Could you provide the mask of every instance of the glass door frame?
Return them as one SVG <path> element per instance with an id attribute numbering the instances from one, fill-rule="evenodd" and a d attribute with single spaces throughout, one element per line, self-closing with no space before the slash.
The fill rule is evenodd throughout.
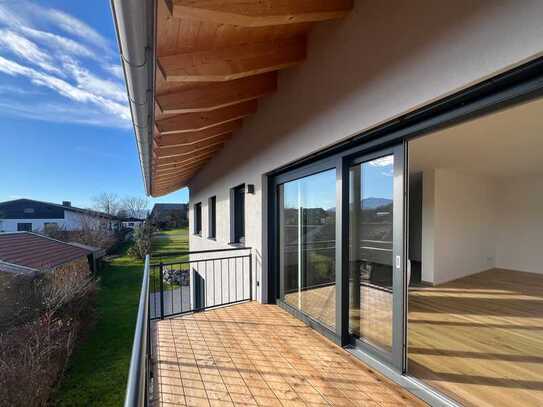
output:
<path id="1" fill-rule="evenodd" d="M 405 148 L 403 143 L 390 147 L 376 150 L 369 152 L 360 152 L 344 157 L 342 162 L 343 172 L 343 193 L 345 197 L 342 220 L 342 242 L 343 248 L 342 267 L 345 278 L 342 282 L 342 289 L 345 293 L 345 300 L 346 304 L 342 304 L 343 310 L 341 315 L 344 320 L 342 325 L 346 331 L 342 332 L 345 342 L 350 344 L 392 366 L 403 373 L 405 369 L 406 348 L 407 290 L 406 261 L 405 257 L 407 240 L 405 234 L 406 210 L 405 206 L 407 201 L 406 186 Z M 368 162 L 380 158 L 393 155 L 393 166 L 393 256 L 392 319 L 392 350 L 390 354 L 383 351 L 362 339 L 356 338 L 348 333 L 349 317 L 349 306 L 348 302 L 349 294 L 349 227 L 350 223 L 349 204 L 350 200 L 349 191 L 349 171 L 352 166 Z"/>
<path id="2" fill-rule="evenodd" d="M 268 282 L 271 302 L 276 303 L 340 346 L 354 346 L 371 355 L 402 373 L 405 371 L 406 327 L 407 310 L 406 305 L 406 269 L 405 252 L 406 240 L 404 236 L 405 228 L 405 206 L 406 200 L 405 175 L 405 144 L 396 142 L 383 147 L 383 141 L 377 141 L 351 148 L 322 159 L 301 163 L 296 167 L 268 176 L 268 214 L 269 276 Z M 395 214 L 393 222 L 393 256 L 400 256 L 400 265 L 393 286 L 393 338 L 392 355 L 386 355 L 375 348 L 360 340 L 354 340 L 349 333 L 349 167 L 357 162 L 368 161 L 394 153 L 394 202 Z M 281 289 L 279 254 L 279 186 L 284 183 L 336 168 L 336 327 L 334 331 L 300 311 L 282 301 L 280 297 Z"/>
<path id="3" fill-rule="evenodd" d="M 274 299 L 277 304 L 337 344 L 341 344 L 340 337 L 338 334 L 338 313 L 340 301 L 338 282 L 338 271 L 342 267 L 337 260 L 338 244 L 338 224 L 341 218 L 338 214 L 340 201 L 338 195 L 341 191 L 341 186 L 337 181 L 340 176 L 341 159 L 336 156 L 319 160 L 311 163 L 280 174 L 271 178 L 269 183 L 270 193 L 270 208 L 269 225 L 273 237 L 270 241 L 270 250 L 273 250 L 274 255 L 270 257 L 269 265 L 272 277 L 268 283 L 273 287 L 274 295 Z M 280 234 L 279 227 L 279 212 L 280 208 L 279 201 L 279 186 L 283 184 L 333 169 L 337 170 L 336 171 L 336 278 L 336 330 L 334 331 L 322 323 L 288 304 L 281 299 L 282 285 L 282 274 L 280 273 L 279 250 L 279 238 Z"/>

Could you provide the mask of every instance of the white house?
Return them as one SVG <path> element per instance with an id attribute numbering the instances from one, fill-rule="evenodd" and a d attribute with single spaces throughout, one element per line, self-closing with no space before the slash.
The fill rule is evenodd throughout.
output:
<path id="1" fill-rule="evenodd" d="M 41 232 L 49 228 L 59 228 L 69 231 L 80 230 L 86 228 L 101 228 L 115 230 L 120 227 L 120 222 L 116 217 L 103 213 L 87 209 L 73 207 L 69 201 L 65 201 L 60 204 L 46 202 L 28 199 L 19 199 L 0 203 L 0 232 L 28 231 Z"/>

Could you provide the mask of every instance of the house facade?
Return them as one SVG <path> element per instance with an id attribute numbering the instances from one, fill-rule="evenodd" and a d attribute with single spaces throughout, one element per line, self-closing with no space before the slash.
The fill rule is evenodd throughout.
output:
<path id="1" fill-rule="evenodd" d="M 110 230 L 117 230 L 120 226 L 120 222 L 116 217 L 95 211 L 73 207 L 69 201 L 65 201 L 60 204 L 39 201 L 28 199 L 18 199 L 0 203 L 0 232 L 30 231 L 39 232 L 45 231 L 49 228 L 58 228 L 69 231 L 81 230 L 85 228 L 102 228 Z"/>
<path id="2" fill-rule="evenodd" d="M 121 48 L 125 62 L 131 100 L 141 100 L 149 89 L 155 98 L 142 116 L 134 105 L 133 115 L 146 187 L 150 195 L 159 196 L 187 186 L 190 192 L 189 227 L 191 252 L 250 247 L 253 298 L 263 303 L 275 303 L 431 405 L 536 406 L 543 402 L 540 388 L 543 314 L 537 289 L 543 287 L 540 246 L 543 215 L 541 116 L 543 109 L 543 4 L 537 1 L 515 2 L 353 2 L 351 9 L 335 1 L 337 20 L 321 22 L 330 10 L 314 14 L 298 11 L 270 16 L 247 9 L 177 1 L 169 8 L 157 1 L 156 24 L 142 19 L 150 38 L 135 38 L 120 30 Z M 151 79 L 139 88 L 133 79 L 139 52 L 155 40 Z M 281 40 L 303 36 L 303 51 Z M 273 58 L 258 49 L 263 42 L 274 51 Z M 129 27 L 132 22 L 124 13 L 115 17 Z M 279 70 L 277 81 L 265 75 Z"/>

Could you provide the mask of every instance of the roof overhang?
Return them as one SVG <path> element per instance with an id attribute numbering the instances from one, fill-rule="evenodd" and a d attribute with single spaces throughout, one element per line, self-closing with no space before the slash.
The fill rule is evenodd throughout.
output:
<path id="1" fill-rule="evenodd" d="M 188 185 L 191 178 L 209 162 L 240 127 L 244 118 L 256 112 L 258 99 L 277 90 L 277 71 L 299 64 L 306 58 L 306 35 L 315 22 L 343 17 L 353 6 L 353 0 L 269 0 L 249 2 L 245 1 L 203 0 L 111 0 L 140 158 L 147 193 L 153 196 L 161 196 Z"/>

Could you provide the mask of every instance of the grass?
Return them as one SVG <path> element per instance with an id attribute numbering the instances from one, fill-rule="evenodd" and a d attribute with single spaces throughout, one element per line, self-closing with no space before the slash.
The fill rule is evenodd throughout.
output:
<path id="1" fill-rule="evenodd" d="M 154 234 L 152 246 L 152 254 L 154 255 L 154 259 L 153 263 L 157 262 L 161 260 L 164 262 L 174 262 L 187 260 L 187 256 L 180 256 L 173 254 L 175 252 L 189 251 L 188 227 L 181 228 L 167 231 L 161 231 Z M 172 252 L 172 255 L 168 254 Z"/>
<path id="2" fill-rule="evenodd" d="M 132 344 L 143 272 L 143 263 L 126 255 L 128 245 L 124 245 L 121 250 L 121 256 L 108 263 L 100 273 L 100 286 L 97 296 L 97 321 L 85 339 L 79 344 L 70 361 L 68 369 L 57 393 L 54 406 L 80 406 L 85 405 L 118 406 L 123 404 Z"/>
<path id="3" fill-rule="evenodd" d="M 100 288 L 97 295 L 97 321 L 85 339 L 79 344 L 70 361 L 68 369 L 53 400 L 54 406 L 119 406 L 123 404 L 125 394 L 127 377 L 143 272 L 143 262 L 125 255 L 129 245 L 124 245 L 121 250 L 121 255 L 108 263 L 100 273 Z M 155 236 L 152 249 L 168 252 L 188 250 L 188 241 L 187 228 L 160 233 L 164 236 Z"/>

